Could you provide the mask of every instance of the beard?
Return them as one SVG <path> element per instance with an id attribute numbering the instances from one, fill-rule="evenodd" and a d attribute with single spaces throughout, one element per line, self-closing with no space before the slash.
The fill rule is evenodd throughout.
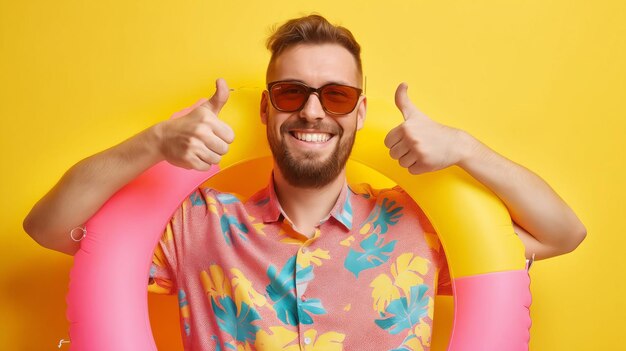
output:
<path id="1" fill-rule="evenodd" d="M 289 129 L 309 129 L 333 134 L 339 140 L 331 154 L 324 160 L 320 160 L 316 152 L 304 152 L 299 159 L 286 147 L 285 139 L 279 138 L 274 129 L 268 126 L 267 131 L 268 142 L 276 164 L 286 181 L 292 186 L 304 188 L 320 188 L 330 183 L 337 178 L 344 168 L 346 164 L 354 144 L 356 131 L 356 121 L 353 130 L 344 136 L 345 131 L 336 125 L 323 124 L 319 121 L 315 123 L 308 123 L 300 118 L 291 122 L 287 121 L 280 126 L 280 135 L 290 135 Z"/>

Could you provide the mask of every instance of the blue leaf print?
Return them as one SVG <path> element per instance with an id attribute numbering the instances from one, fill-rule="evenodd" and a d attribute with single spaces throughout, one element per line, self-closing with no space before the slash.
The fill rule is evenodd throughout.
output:
<path id="1" fill-rule="evenodd" d="M 191 328 L 189 322 L 189 317 L 190 309 L 185 291 L 182 289 L 178 289 L 178 299 L 180 314 L 183 320 L 183 326 L 185 333 L 185 335 L 190 336 L 191 332 Z"/>
<path id="2" fill-rule="evenodd" d="M 384 245 L 384 240 L 382 237 L 379 241 L 379 236 L 376 234 L 372 234 L 361 242 L 360 246 L 365 252 L 359 252 L 351 248 L 344 262 L 344 267 L 354 274 L 358 278 L 359 273 L 364 270 L 376 267 L 389 260 L 389 255 L 393 250 L 398 240 L 394 240 Z"/>
<path id="3" fill-rule="evenodd" d="M 183 289 L 179 289 L 178 294 L 179 308 L 182 308 L 188 306 L 188 302 L 187 299 L 186 294 Z"/>
<path id="4" fill-rule="evenodd" d="M 270 265 L 267 271 L 267 275 L 270 280 L 270 284 L 266 286 L 266 290 L 274 304 L 274 308 L 279 319 L 284 323 L 290 325 L 297 325 L 297 315 L 295 309 L 296 304 L 295 287 L 295 281 L 293 277 L 293 274 L 295 267 L 296 256 L 293 256 L 287 261 L 278 275 L 274 266 Z"/>
<path id="5" fill-rule="evenodd" d="M 388 231 L 388 226 L 396 224 L 402 216 L 401 210 L 404 208 L 400 206 L 394 207 L 396 205 L 396 201 L 391 200 L 390 202 L 388 198 L 384 198 L 380 207 L 380 211 L 377 219 L 373 223 L 373 228 L 380 228 L 379 233 L 384 234 Z"/>
<path id="6" fill-rule="evenodd" d="M 201 206 L 206 205 L 206 202 L 200 192 L 196 191 L 189 195 L 190 202 L 192 203 L 192 206 Z"/>
<path id="7" fill-rule="evenodd" d="M 218 193 L 216 196 L 217 200 L 221 203 L 226 205 L 229 204 L 240 202 L 240 200 L 235 196 L 231 194 L 223 193 Z"/>
<path id="8" fill-rule="evenodd" d="M 313 265 L 303 269 L 300 266 L 295 264 L 296 256 L 292 256 L 286 263 L 280 273 L 276 277 L 276 268 L 272 265 L 269 266 L 267 273 L 271 283 L 265 289 L 274 303 L 274 308 L 279 319 L 284 323 L 289 325 L 306 324 L 312 324 L 313 320 L 309 314 L 325 314 L 326 312 L 320 300 L 312 298 L 302 301 L 296 298 L 296 280 L 302 292 L 306 289 L 306 285 L 313 279 Z M 293 274 L 294 268 L 296 271 L 296 279 L 294 279 Z"/>
<path id="9" fill-rule="evenodd" d="M 225 214 L 224 213 L 220 219 L 220 222 L 222 233 L 227 244 L 231 246 L 231 241 L 233 233 L 231 226 L 239 230 L 239 237 L 246 241 L 247 239 L 242 233 L 248 234 L 249 230 L 245 224 L 239 222 L 239 221 L 236 217 Z"/>
<path id="10" fill-rule="evenodd" d="M 216 335 L 213 335 L 212 334 L 211 339 L 215 341 L 216 345 L 216 351 L 224 351 L 223 347 L 225 346 L 226 347 L 233 350 L 237 350 L 237 348 L 233 345 L 227 342 L 226 342 L 222 344 L 218 337 Z"/>
<path id="11" fill-rule="evenodd" d="M 222 346 L 219 339 L 216 335 L 212 335 L 211 338 L 211 339 L 215 341 L 216 345 L 216 351 L 223 351 Z"/>
<path id="12" fill-rule="evenodd" d="M 255 206 L 262 206 L 268 203 L 269 203 L 270 199 L 269 197 L 265 197 L 255 202 Z"/>
<path id="13" fill-rule="evenodd" d="M 344 224 L 347 228 L 352 229 L 353 212 L 351 203 L 350 198 L 350 196 L 347 196 L 342 208 L 341 212 L 338 214 L 337 219 Z"/>
<path id="14" fill-rule="evenodd" d="M 149 278 L 155 278 L 157 273 L 157 268 L 155 264 L 153 263 L 152 262 L 149 272 Z"/>
<path id="15" fill-rule="evenodd" d="M 236 340 L 240 342 L 250 341 L 252 344 L 255 340 L 256 334 L 260 328 L 252 323 L 256 320 L 260 320 L 261 318 L 256 310 L 248 305 L 244 302 L 241 303 L 241 309 L 238 311 L 235 303 L 229 295 L 224 297 L 218 297 L 219 306 L 211 296 L 211 305 L 214 312 L 218 319 L 218 325 L 221 330 L 229 334 Z"/>
<path id="16" fill-rule="evenodd" d="M 405 346 L 406 343 L 413 339 L 417 338 L 417 336 L 416 335 L 411 333 L 406 337 L 405 338 L 400 346 L 397 348 L 388 351 L 412 351 L 413 349 L 408 346 Z"/>
<path id="17" fill-rule="evenodd" d="M 385 312 L 394 316 L 384 319 L 378 319 L 374 322 L 381 328 L 387 330 L 390 334 L 395 335 L 407 329 L 412 328 L 415 324 L 419 323 L 419 319 L 427 315 L 428 311 L 428 298 L 425 298 L 425 292 L 429 289 L 426 283 L 411 287 L 410 294 L 410 303 L 405 296 L 398 299 L 391 301 Z"/>
<path id="18" fill-rule="evenodd" d="M 309 314 L 309 313 L 318 315 L 325 314 L 326 312 L 320 300 L 316 298 L 310 298 L 303 301 L 298 302 L 298 310 L 299 322 L 302 324 L 313 324 L 313 320 Z"/>
<path id="19" fill-rule="evenodd" d="M 311 265 L 303 269 L 299 264 L 296 264 L 296 282 L 297 290 L 300 294 L 304 294 L 306 290 L 308 283 L 313 280 L 314 276 L 313 271 L 313 266 Z"/>
<path id="20" fill-rule="evenodd" d="M 322 305 L 321 300 L 314 298 L 308 298 L 303 301 L 300 299 L 296 299 L 299 322 L 302 324 L 313 324 L 313 320 L 309 314 L 309 313 L 318 315 L 327 313 Z M 313 265 L 303 268 L 298 264 L 296 264 L 296 286 L 299 294 L 303 295 L 307 289 L 308 283 L 314 279 L 313 269 Z"/>

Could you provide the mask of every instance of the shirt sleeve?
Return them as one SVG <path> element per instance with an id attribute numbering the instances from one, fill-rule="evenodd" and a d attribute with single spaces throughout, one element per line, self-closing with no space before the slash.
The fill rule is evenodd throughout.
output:
<path id="1" fill-rule="evenodd" d="M 420 221 L 425 231 L 425 237 L 436 258 L 437 272 L 436 295 L 446 295 L 450 296 L 453 295 L 451 279 L 449 271 L 449 267 L 444 249 L 439 237 L 434 228 L 424 213 L 420 211 Z"/>
<path id="2" fill-rule="evenodd" d="M 175 290 L 171 268 L 166 252 L 173 252 L 171 247 L 173 244 L 173 238 L 172 225 L 174 218 L 169 221 L 163 235 L 156 247 L 153 255 L 152 262 L 149 273 L 148 286 L 148 291 L 153 293 L 164 294 L 173 294 Z"/>
<path id="3" fill-rule="evenodd" d="M 433 251 L 436 258 L 437 270 L 437 280 L 436 295 L 453 295 L 450 272 L 449 274 L 449 267 L 444 249 L 439 237 L 434 228 L 424 213 L 420 212 L 420 220 L 425 231 L 425 237 L 429 245 Z"/>
<path id="4" fill-rule="evenodd" d="M 190 240 L 194 236 L 187 233 L 194 227 L 189 224 L 191 218 L 198 217 L 198 212 L 201 219 L 206 214 L 207 204 L 204 192 L 200 189 L 197 189 L 187 197 L 177 209 L 168 223 L 161 238 L 154 251 L 148 279 L 148 291 L 161 294 L 173 294 L 177 292 L 176 281 L 176 276 L 187 245 L 186 241 Z"/>
<path id="5" fill-rule="evenodd" d="M 448 263 L 446 257 L 442 244 L 432 224 L 420 206 L 411 200 L 415 205 L 417 217 L 424 232 L 424 237 L 433 254 L 437 268 L 436 293 L 438 295 L 453 295 L 451 280 Z M 397 186 L 393 189 L 403 193 L 410 199 L 410 196 L 401 187 Z"/>

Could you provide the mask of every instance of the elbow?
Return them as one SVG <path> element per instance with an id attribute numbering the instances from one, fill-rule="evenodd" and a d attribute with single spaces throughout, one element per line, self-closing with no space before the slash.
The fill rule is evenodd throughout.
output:
<path id="1" fill-rule="evenodd" d="M 530 254 L 535 253 L 537 254 L 536 259 L 544 259 L 567 254 L 577 249 L 587 236 L 587 229 L 581 224 L 576 228 L 571 228 L 561 236 L 560 240 L 549 243 L 539 243 L 539 246 L 535 247 L 536 251 L 531 251 Z M 530 257 L 529 254 L 527 251 L 527 256 Z"/>
<path id="2" fill-rule="evenodd" d="M 581 222 L 576 228 L 572 228 L 568 233 L 565 240 L 563 240 L 556 251 L 559 251 L 554 255 L 560 255 L 569 253 L 577 249 L 587 236 L 587 231 L 584 225 L 583 226 Z"/>
<path id="3" fill-rule="evenodd" d="M 45 240 L 46 236 L 41 234 L 42 232 L 37 226 L 35 221 L 30 214 L 24 219 L 22 224 L 24 231 L 38 244 L 44 248 L 53 249 L 47 241 Z"/>
<path id="4" fill-rule="evenodd" d="M 576 229 L 572 231 L 570 243 L 569 248 L 569 252 L 573 251 L 583 242 L 587 235 L 587 230 L 585 226 L 581 223 L 580 222 L 578 226 Z"/>
<path id="5" fill-rule="evenodd" d="M 34 240 L 41 245 L 40 241 L 37 239 L 39 238 L 37 234 L 38 232 L 36 229 L 35 223 L 31 217 L 30 212 L 24 219 L 22 223 L 22 226 L 26 234 L 27 234 Z"/>
<path id="6" fill-rule="evenodd" d="M 78 251 L 79 247 L 78 243 L 64 240 L 54 240 L 54 236 L 50 233 L 46 233 L 36 222 L 30 213 L 23 221 L 22 226 L 25 232 L 38 244 L 42 247 L 69 255 L 74 255 Z"/>

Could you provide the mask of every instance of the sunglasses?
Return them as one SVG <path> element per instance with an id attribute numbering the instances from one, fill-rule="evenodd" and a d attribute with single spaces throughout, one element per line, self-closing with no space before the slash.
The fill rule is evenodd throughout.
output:
<path id="1" fill-rule="evenodd" d="M 308 100 L 311 94 L 316 94 L 320 100 L 323 110 L 329 114 L 334 115 L 344 115 L 352 112 L 355 108 L 362 93 L 362 89 L 350 86 L 333 83 L 327 84 L 319 88 L 313 88 L 301 82 L 289 81 L 277 81 L 268 84 L 267 89 L 269 93 L 270 100 L 274 108 L 282 112 L 293 112 L 301 110 Z"/>

